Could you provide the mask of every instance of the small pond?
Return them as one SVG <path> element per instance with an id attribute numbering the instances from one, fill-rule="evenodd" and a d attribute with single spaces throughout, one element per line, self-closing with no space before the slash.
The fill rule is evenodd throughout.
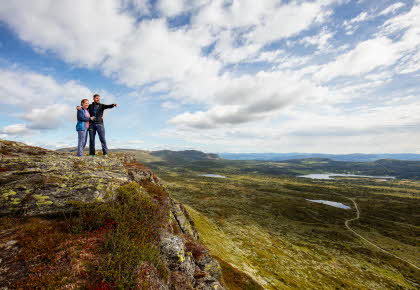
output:
<path id="1" fill-rule="evenodd" d="M 339 208 L 345 209 L 349 209 L 352 208 L 348 206 L 343 204 L 343 203 L 331 201 L 325 200 L 314 200 L 306 199 L 306 200 L 317 203 L 320 203 L 332 206 Z"/>
<path id="2" fill-rule="evenodd" d="M 226 176 L 215 174 L 200 174 L 199 176 L 211 177 L 216 178 L 226 178 Z"/>

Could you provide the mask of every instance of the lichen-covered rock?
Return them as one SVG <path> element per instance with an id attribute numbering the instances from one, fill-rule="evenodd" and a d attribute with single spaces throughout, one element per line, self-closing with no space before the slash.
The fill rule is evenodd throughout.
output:
<path id="1" fill-rule="evenodd" d="M 192 286 L 194 278 L 195 264 L 192 258 L 192 254 L 185 251 L 185 246 L 184 242 L 181 237 L 172 234 L 168 232 L 163 234 L 161 246 L 162 252 L 166 258 L 168 266 L 172 272 L 177 271 L 182 274 L 184 282 L 191 286 Z"/>
<path id="2" fill-rule="evenodd" d="M 186 246 L 186 244 L 194 243 L 194 237 L 187 235 L 188 239 L 165 232 L 163 235 L 162 240 L 162 251 L 167 259 L 168 265 L 172 273 L 176 273 L 173 283 L 181 283 L 180 280 L 185 285 L 185 289 L 224 289 L 218 280 L 221 279 L 221 268 L 218 262 L 210 256 L 208 250 L 201 245 L 200 254 L 190 252 Z M 195 243 L 199 243 L 196 240 Z M 178 289 L 176 286 L 174 289 Z"/>
<path id="3" fill-rule="evenodd" d="M 196 263 L 200 268 L 202 270 L 208 273 L 212 276 L 217 279 L 221 279 L 221 268 L 218 262 L 207 253 L 205 254 L 207 255 L 202 255 L 202 257 L 196 259 Z"/>
<path id="4" fill-rule="evenodd" d="M 194 224 L 183 204 L 180 203 L 173 200 L 171 200 L 171 211 L 182 232 L 190 235 L 196 239 L 199 239 L 199 235 L 197 231 L 194 226 Z"/>
<path id="5" fill-rule="evenodd" d="M 220 284 L 218 280 L 213 277 L 209 276 L 207 276 L 197 280 L 196 284 L 194 285 L 194 289 L 207 290 L 224 289 L 224 287 Z"/>
<path id="6" fill-rule="evenodd" d="M 160 182 L 154 174 L 138 163 L 133 162 L 132 157 L 114 153 L 111 158 L 105 158 L 101 156 L 80 158 L 69 153 L 63 153 L 52 151 L 15 142 L 0 140 L 0 215 L 20 214 L 18 216 L 27 216 L 53 214 L 67 212 L 72 210 L 71 204 L 75 202 L 102 201 L 112 197 L 112 191 L 130 180 L 147 179 L 153 182 Z"/>

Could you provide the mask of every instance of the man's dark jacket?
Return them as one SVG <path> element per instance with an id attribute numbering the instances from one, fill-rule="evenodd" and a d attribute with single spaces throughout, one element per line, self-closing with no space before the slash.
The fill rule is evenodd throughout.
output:
<path id="1" fill-rule="evenodd" d="M 114 105 L 113 104 L 109 105 L 101 104 L 103 103 L 98 104 L 95 104 L 95 102 L 93 102 L 89 105 L 88 110 L 91 117 L 93 116 L 95 117 L 95 121 L 89 121 L 94 124 L 103 124 L 103 113 L 105 109 L 109 109 L 114 107 Z M 96 113 L 96 115 L 94 111 L 94 107 L 95 105 L 98 106 Z"/>

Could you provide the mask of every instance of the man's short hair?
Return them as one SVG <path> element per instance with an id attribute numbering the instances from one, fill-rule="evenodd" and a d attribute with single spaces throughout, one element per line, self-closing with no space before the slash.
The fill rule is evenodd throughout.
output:
<path id="1" fill-rule="evenodd" d="M 93 97 L 94 98 L 97 96 L 101 96 L 98 94 L 94 94 Z"/>

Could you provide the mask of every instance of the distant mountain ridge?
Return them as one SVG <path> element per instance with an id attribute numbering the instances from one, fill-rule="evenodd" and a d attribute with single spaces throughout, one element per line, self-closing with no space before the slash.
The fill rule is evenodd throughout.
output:
<path id="1" fill-rule="evenodd" d="M 313 153 L 207 153 L 196 150 L 183 150 L 179 151 L 169 150 L 161 150 L 153 151 L 137 149 L 111 149 L 110 152 L 141 152 L 146 154 L 164 159 L 168 161 L 187 161 L 210 160 L 224 159 L 231 160 L 244 160 L 267 161 L 279 161 L 294 160 L 314 158 L 321 158 L 335 161 L 358 162 L 372 162 L 383 159 L 388 159 L 408 161 L 420 161 L 420 154 L 410 153 L 395 153 L 373 154 L 364 154 L 360 153 L 346 154 L 335 154 Z M 57 149 L 60 152 L 76 152 L 77 148 L 75 147 Z M 86 152 L 89 149 L 85 149 Z"/>
<path id="2" fill-rule="evenodd" d="M 369 162 L 376 161 L 382 159 L 389 159 L 411 161 L 420 161 L 420 154 L 410 153 L 396 153 L 374 154 L 364 154 L 360 153 L 346 154 L 334 154 L 312 153 L 216 153 L 221 157 L 225 159 L 234 160 L 246 160 L 269 161 L 282 161 L 294 159 L 319 158 L 327 158 L 336 161 L 363 162 Z"/>
<path id="3" fill-rule="evenodd" d="M 212 160 L 221 159 L 217 154 L 211 153 L 206 153 L 201 151 L 195 150 L 184 150 L 180 151 L 166 150 L 162 150 L 152 151 L 137 149 L 111 149 L 110 152 L 139 152 L 144 153 L 170 161 L 189 161 L 208 160 Z M 78 148 L 74 147 L 65 148 L 58 149 L 55 151 L 62 152 L 76 152 Z M 84 151 L 89 151 L 86 147 Z"/>
<path id="4" fill-rule="evenodd" d="M 149 154 L 159 157 L 164 158 L 167 160 L 178 160 L 176 159 L 190 160 L 194 161 L 195 160 L 210 160 L 221 159 L 217 154 L 211 153 L 205 153 L 201 151 L 193 150 L 176 151 L 168 150 L 161 150 L 157 151 L 153 151 Z"/>

